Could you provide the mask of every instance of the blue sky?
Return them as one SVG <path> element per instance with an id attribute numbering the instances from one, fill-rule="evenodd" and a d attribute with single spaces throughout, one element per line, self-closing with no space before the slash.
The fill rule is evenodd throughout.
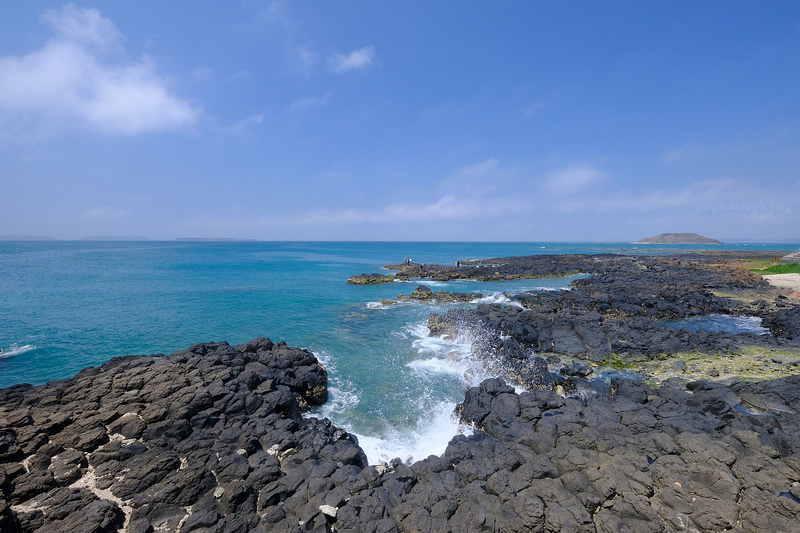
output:
<path id="1" fill-rule="evenodd" d="M 267 240 L 384 240 L 629 241 L 664 232 L 695 232 L 722 239 L 783 239 L 800 237 L 800 2 L 781 2 L 471 2 L 294 2 L 244 1 L 35 2 L 12 0 L 0 3 L 0 235 L 42 235 L 68 239 L 88 236 L 233 237 Z"/>

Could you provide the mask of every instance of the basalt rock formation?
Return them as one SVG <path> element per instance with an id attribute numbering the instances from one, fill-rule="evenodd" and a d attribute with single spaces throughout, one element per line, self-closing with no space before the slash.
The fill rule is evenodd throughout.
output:
<path id="1" fill-rule="evenodd" d="M 566 399 L 546 389 L 519 393 L 499 379 L 490 379 L 467 391 L 457 411 L 462 421 L 475 424 L 474 435 L 453 437 L 442 457 L 432 456 L 416 463 L 369 466 L 354 437 L 325 421 L 299 416 L 304 407 L 324 401 L 325 372 L 308 352 L 259 339 L 244 345 L 202 344 L 166 357 L 126 357 L 81 372 L 74 378 L 37 387 L 18 386 L 0 391 L 0 531 L 183 532 L 195 531 L 238 532 L 549 531 L 792 531 L 800 525 L 800 376 L 756 383 L 739 382 L 728 386 L 699 381 L 682 390 L 666 387 L 652 389 L 640 381 L 614 380 L 609 384 L 578 379 L 576 394 Z"/>
<path id="2" fill-rule="evenodd" d="M 223 343 L 197 345 L 171 355 L 117 358 L 100 367 L 85 369 L 73 378 L 36 387 L 21 385 L 0 391 L 0 483 L 0 531 L 125 531 L 129 532 L 290 530 L 301 524 L 324 528 L 332 512 L 351 496 L 347 488 L 364 483 L 357 475 L 366 465 L 366 457 L 354 437 L 324 421 L 301 417 L 302 412 L 327 400 L 327 373 L 310 352 L 260 338 L 236 348 Z"/>
<path id="3" fill-rule="evenodd" d="M 615 256 L 594 259 L 595 275 L 571 282 L 571 290 L 528 293 L 511 298 L 517 306 L 492 304 L 480 305 L 475 309 L 452 309 L 443 316 L 430 316 L 429 325 L 432 336 L 443 332 L 451 336 L 466 333 L 476 338 L 475 349 L 478 354 L 501 359 L 518 367 L 535 354 L 553 353 L 599 363 L 617 360 L 624 362 L 644 361 L 660 356 L 684 352 L 729 353 L 746 346 L 782 346 L 788 343 L 797 346 L 799 309 L 789 298 L 772 293 L 768 284 L 757 275 L 738 269 L 728 268 L 727 263 L 706 256 L 675 258 Z M 658 320 L 701 316 L 711 314 L 760 316 L 772 333 L 770 337 L 749 333 L 694 332 L 662 325 Z M 735 298 L 738 291 L 752 296 L 746 301 Z M 534 264 L 538 259 L 533 256 L 528 259 Z"/>
<path id="4" fill-rule="evenodd" d="M 486 334 L 486 361 L 500 360 L 506 376 L 517 378 L 527 391 L 519 393 L 500 379 L 490 379 L 466 391 L 457 416 L 474 426 L 474 434 L 454 436 L 442 457 L 431 456 L 415 463 L 370 466 L 354 435 L 303 413 L 327 400 L 327 372 L 310 352 L 260 338 L 237 347 L 222 343 L 199 344 L 167 356 L 130 356 L 82 371 L 73 378 L 36 387 L 20 385 L 0 390 L 0 532 L 204 532 L 582 531 L 796 531 L 800 523 L 800 376 L 754 382 L 717 383 L 704 381 L 655 388 L 635 380 L 592 381 L 591 366 L 582 361 L 566 363 L 558 374 L 547 371 L 557 352 L 593 361 L 611 354 L 648 358 L 657 350 L 734 349 L 741 344 L 796 343 L 798 309 L 789 298 L 778 299 L 759 280 L 708 257 L 670 258 L 576 256 L 576 265 L 595 276 L 575 282 L 571 291 L 523 295 L 507 306 L 488 305 L 431 317 L 429 325 L 436 334 Z M 713 312 L 763 315 L 773 337 L 684 332 L 657 326 L 657 320 Z M 512 275 L 564 271 L 563 259 L 508 259 L 489 268 Z M 740 290 L 760 298 L 734 299 Z M 552 392 L 560 384 L 567 397 Z M 534 354 L 549 351 L 548 360 Z"/>

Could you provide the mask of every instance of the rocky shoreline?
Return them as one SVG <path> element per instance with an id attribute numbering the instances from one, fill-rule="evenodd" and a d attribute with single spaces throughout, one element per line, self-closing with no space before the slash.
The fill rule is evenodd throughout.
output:
<path id="1" fill-rule="evenodd" d="M 712 255 L 691 255 L 678 257 L 596 256 L 583 263 L 581 272 L 592 273 L 590 277 L 573 281 L 569 291 L 546 291 L 518 295 L 511 298 L 513 305 L 485 304 L 473 309 L 453 309 L 442 316 L 432 315 L 428 321 L 432 335 L 467 335 L 480 340 L 476 344 L 477 353 L 486 355 L 487 361 L 509 368 L 506 378 L 525 388 L 540 386 L 547 374 L 541 358 L 548 354 L 623 368 L 636 368 L 641 363 L 711 355 L 729 355 L 751 350 L 781 353 L 792 362 L 800 360 L 800 301 L 771 286 L 759 276 L 740 268 L 727 257 L 723 259 Z M 759 317 L 772 335 L 687 330 L 666 325 L 663 320 L 707 316 L 707 315 Z M 525 265 L 533 271 L 564 269 L 554 257 L 531 256 L 508 263 L 512 275 L 518 275 Z M 496 267 L 503 274 L 504 263 Z"/>
<path id="2" fill-rule="evenodd" d="M 579 271 L 593 275 L 574 282 L 570 291 L 527 294 L 513 298 L 511 306 L 491 304 L 430 316 L 431 334 L 473 335 L 477 349 L 504 379 L 491 379 L 467 391 L 457 416 L 476 427 L 473 435 L 453 437 L 444 454 L 413 463 L 370 466 L 354 435 L 302 413 L 327 400 L 327 372 L 311 353 L 262 338 L 235 347 L 224 343 L 200 344 L 168 356 L 121 357 L 67 379 L 36 387 L 19 385 L 0 392 L 0 531 L 175 532 L 314 531 L 786 531 L 800 529 L 800 378 L 789 363 L 800 359 L 800 302 L 729 263 L 743 253 L 662 257 L 594 256 L 540 256 L 498 259 L 458 268 L 425 266 L 433 276 L 476 275 L 537 277 Z M 679 379 L 667 379 L 659 386 L 637 379 L 591 380 L 591 370 L 666 362 L 674 366 L 686 352 L 733 359 L 746 350 L 780 356 L 789 376 L 757 381 L 697 379 L 690 362 Z M 658 320 L 710 314 L 760 316 L 772 335 L 691 332 L 659 326 Z M 435 294 L 421 289 L 416 299 L 433 298 Z M 506 382 L 524 386 L 520 393 Z"/>

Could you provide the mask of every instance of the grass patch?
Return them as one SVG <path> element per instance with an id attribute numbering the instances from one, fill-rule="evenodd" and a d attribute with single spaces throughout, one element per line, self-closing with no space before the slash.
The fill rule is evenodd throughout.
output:
<path id="1" fill-rule="evenodd" d="M 765 258 L 761 259 L 747 259 L 741 260 L 745 263 L 744 267 L 751 271 L 760 271 L 775 265 L 776 263 L 773 258 Z"/>
<path id="2" fill-rule="evenodd" d="M 770 259 L 767 258 L 763 259 L 749 259 L 743 260 L 745 268 L 760 275 L 771 274 L 800 273 L 800 264 L 796 263 L 781 264 L 778 258 Z"/>
<path id="3" fill-rule="evenodd" d="M 614 353 L 608 356 L 604 362 L 604 366 L 609 366 L 618 369 L 629 369 L 636 368 L 636 365 L 624 363 L 620 358 L 618 354 Z"/>
<path id="4" fill-rule="evenodd" d="M 795 262 L 796 263 L 780 264 L 774 265 L 764 269 L 759 273 L 763 274 L 779 274 L 796 273 L 800 273 L 800 264 Z"/>

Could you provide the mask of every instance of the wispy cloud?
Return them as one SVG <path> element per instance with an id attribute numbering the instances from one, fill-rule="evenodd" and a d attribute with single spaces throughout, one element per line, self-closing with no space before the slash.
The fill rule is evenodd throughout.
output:
<path id="1" fill-rule="evenodd" d="M 316 65 L 319 58 L 319 54 L 313 50 L 310 45 L 290 46 L 290 54 L 297 66 L 303 71 L 309 71 Z"/>
<path id="2" fill-rule="evenodd" d="M 337 54 L 331 57 L 329 61 L 330 68 L 335 72 L 340 73 L 363 69 L 370 66 L 375 62 L 377 55 L 374 46 L 370 45 L 357 50 L 355 50 L 346 55 L 342 54 Z"/>
<path id="3" fill-rule="evenodd" d="M 249 72 L 244 69 L 240 69 L 228 78 L 229 81 L 245 81 L 249 80 L 251 76 Z"/>
<path id="4" fill-rule="evenodd" d="M 129 210 L 110 207 L 97 207 L 92 209 L 88 210 L 83 213 L 84 217 L 92 219 L 107 220 L 114 220 L 127 217 L 131 214 Z"/>
<path id="5" fill-rule="evenodd" d="M 202 66 L 196 68 L 191 71 L 190 75 L 194 80 L 203 81 L 211 79 L 215 73 L 214 69 L 207 66 Z"/>
<path id="6" fill-rule="evenodd" d="M 389 204 L 372 210 L 354 209 L 331 210 L 326 208 L 309 210 L 299 213 L 287 214 L 214 216 L 202 216 L 191 219 L 187 225 L 187 229 L 222 229 L 228 231 L 242 231 L 270 229 L 309 228 L 323 228 L 327 226 L 341 224 L 398 224 L 418 222 L 424 223 L 446 221 L 452 222 L 481 220 L 512 215 L 529 210 L 530 206 L 520 199 L 513 197 L 486 199 L 445 195 L 432 202 L 418 204 L 405 202 Z"/>
<path id="7" fill-rule="evenodd" d="M 447 177 L 438 183 L 437 189 L 447 194 L 455 193 L 461 196 L 471 196 L 485 198 L 489 195 L 494 195 L 499 190 L 509 190 L 508 187 L 518 189 L 517 183 L 520 179 L 520 174 L 516 169 L 504 167 L 497 158 L 490 158 L 483 161 L 457 168 Z"/>
<path id="8" fill-rule="evenodd" d="M 645 213 L 651 215 L 690 215 L 730 217 L 738 221 L 747 216 L 783 216 L 797 211 L 800 201 L 800 191 L 783 188 L 756 186 L 747 181 L 730 178 L 720 178 L 692 182 L 677 188 L 661 188 L 636 192 L 628 190 L 611 190 L 588 196 L 557 198 L 551 205 L 557 211 L 564 213 L 586 212 L 605 213 L 613 212 L 622 217 L 632 213 Z"/>
<path id="9" fill-rule="evenodd" d="M 663 163 L 676 163 L 694 159 L 702 155 L 702 151 L 700 147 L 693 145 L 684 146 L 672 149 L 665 152 L 660 156 Z"/>
<path id="10" fill-rule="evenodd" d="M 46 126 L 52 130 L 74 127 L 77 123 L 105 133 L 132 135 L 151 131 L 179 129 L 194 125 L 203 113 L 195 105 L 174 95 L 165 80 L 157 73 L 155 61 L 145 55 L 133 63 L 125 57 L 122 35 L 116 26 L 97 10 L 79 8 L 73 4 L 68 4 L 59 10 L 48 10 L 43 17 L 56 34 L 40 49 L 21 56 L 0 56 L 0 123 L 12 120 Z"/>
<path id="11" fill-rule="evenodd" d="M 527 108 L 523 114 L 523 118 L 531 118 L 537 115 L 547 107 L 546 101 L 541 100 L 532 104 Z"/>
<path id="12" fill-rule="evenodd" d="M 264 115 L 262 114 L 254 114 L 242 120 L 237 123 L 227 127 L 225 130 L 228 134 L 235 135 L 244 135 L 250 129 L 263 123 Z"/>
<path id="13" fill-rule="evenodd" d="M 577 165 L 563 169 L 552 174 L 547 177 L 544 183 L 545 188 L 552 193 L 560 195 L 574 194 L 584 189 L 590 184 L 607 176 L 607 174 L 595 168 L 584 165 Z"/>
<path id="14" fill-rule="evenodd" d="M 333 91 L 329 91 L 324 95 L 320 97 L 306 97 L 295 100 L 289 107 L 289 111 L 293 111 L 298 110 L 324 106 L 328 104 L 334 95 Z"/>

